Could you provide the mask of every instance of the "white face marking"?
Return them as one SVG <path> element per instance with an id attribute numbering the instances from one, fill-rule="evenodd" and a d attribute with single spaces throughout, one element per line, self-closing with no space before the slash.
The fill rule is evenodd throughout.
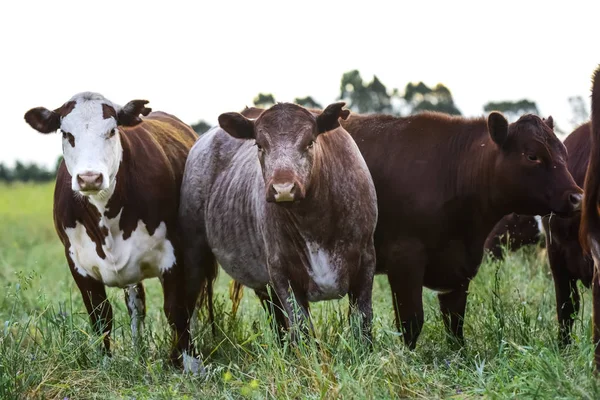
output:
<path id="1" fill-rule="evenodd" d="M 70 143 L 69 138 L 63 138 L 63 154 L 66 166 L 72 178 L 72 190 L 80 191 L 81 187 L 76 176 L 82 174 L 100 174 L 102 178 L 101 191 L 109 188 L 117 173 L 122 157 L 122 148 L 115 118 L 104 118 L 102 104 L 107 104 L 113 107 L 117 113 L 120 108 L 99 94 L 91 93 L 81 93 L 74 96 L 71 100 L 76 102 L 75 107 L 61 121 L 61 130 L 73 136 L 74 140 L 74 146 Z"/>
<path id="2" fill-rule="evenodd" d="M 308 253 L 312 271 L 309 272 L 310 276 L 316 287 L 314 288 L 309 288 L 308 296 L 310 301 L 322 300 L 341 297 L 339 296 L 346 293 L 340 293 L 340 288 L 338 282 L 338 269 L 335 265 L 335 260 L 328 251 L 321 248 L 318 244 L 309 242 L 307 244 Z"/>
<path id="3" fill-rule="evenodd" d="M 144 305 L 141 298 L 137 296 L 137 291 L 134 285 L 127 288 L 128 293 L 128 297 L 127 306 L 130 311 L 131 315 L 131 327 L 132 337 L 135 343 L 137 342 L 141 336 L 140 332 L 142 327 Z"/>
<path id="4" fill-rule="evenodd" d="M 118 216 L 111 220 L 102 215 L 99 226 L 108 228 L 109 233 L 102 247 L 107 258 L 103 259 L 96 252 L 96 243 L 88 236 L 85 227 L 77 221 L 75 228 L 66 228 L 65 230 L 70 242 L 69 254 L 77 271 L 84 276 L 90 276 L 108 286 L 126 287 L 147 278 L 158 277 L 171 268 L 175 263 L 175 255 L 173 246 L 166 236 L 167 232 L 165 223 L 161 222 L 154 234 L 150 235 L 144 223 L 140 219 L 136 228 L 127 240 L 123 239 L 123 233 L 119 227 L 119 222 L 122 210 Z"/>

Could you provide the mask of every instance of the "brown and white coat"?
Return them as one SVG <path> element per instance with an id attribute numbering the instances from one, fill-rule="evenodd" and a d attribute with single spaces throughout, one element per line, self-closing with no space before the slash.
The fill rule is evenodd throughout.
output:
<path id="1" fill-rule="evenodd" d="M 93 326 L 99 333 L 103 332 L 106 351 L 110 353 L 110 333 L 112 326 L 112 308 L 106 297 L 105 285 L 124 288 L 128 310 L 132 320 L 132 333 L 136 338 L 145 314 L 145 295 L 141 280 L 157 277 L 161 280 L 164 292 L 164 311 L 174 331 L 174 347 L 171 357 L 174 362 L 179 362 L 179 357 L 190 345 L 188 326 L 193 302 L 186 302 L 181 289 L 183 279 L 180 243 L 177 227 L 177 217 L 180 188 L 186 157 L 196 138 L 192 129 L 173 116 L 145 108 L 147 101 L 135 100 L 121 108 L 99 94 L 86 92 L 76 95 L 59 109 L 52 111 L 39 107 L 26 112 L 25 119 L 33 128 L 43 133 L 62 130 L 64 160 L 59 167 L 54 196 L 54 219 L 56 230 L 65 248 L 65 255 L 73 277 L 81 292 Z"/>

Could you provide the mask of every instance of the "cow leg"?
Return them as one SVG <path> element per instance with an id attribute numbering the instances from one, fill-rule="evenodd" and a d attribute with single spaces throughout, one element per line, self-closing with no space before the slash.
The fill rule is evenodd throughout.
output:
<path id="1" fill-rule="evenodd" d="M 103 335 L 104 350 L 110 357 L 110 334 L 112 329 L 113 317 L 112 308 L 107 298 L 104 284 L 88 276 L 81 275 L 75 268 L 73 263 L 70 258 L 69 253 L 66 254 L 72 275 L 82 295 L 84 303 L 88 313 L 93 330 L 99 335 Z"/>
<path id="2" fill-rule="evenodd" d="M 554 282 L 556 299 L 557 315 L 559 326 L 559 344 L 566 347 L 571 341 L 571 333 L 575 315 L 579 312 L 580 300 L 577 284 L 577 280 L 571 278 L 569 273 L 563 270 L 560 265 L 556 266 L 551 260 L 553 278 Z"/>
<path id="3" fill-rule="evenodd" d="M 422 295 L 426 262 L 426 256 L 424 248 L 420 242 L 412 240 L 408 240 L 390 245 L 393 249 L 383 252 L 386 259 L 382 261 L 388 273 L 388 279 L 392 293 L 392 300 L 396 316 L 397 330 L 403 334 L 404 342 L 410 349 L 414 349 L 424 323 L 424 317 Z"/>
<path id="4" fill-rule="evenodd" d="M 438 298 L 441 312 L 446 330 L 454 337 L 460 346 L 464 345 L 463 327 L 468 293 L 468 283 L 463 286 L 451 292 L 438 294 Z"/>
<path id="5" fill-rule="evenodd" d="M 161 281 L 163 289 L 164 299 L 164 312 L 173 332 L 173 338 L 172 349 L 170 359 L 174 365 L 181 366 L 183 360 L 179 356 L 190 355 L 191 345 L 191 337 L 189 329 L 189 322 L 195 308 L 196 298 L 186 295 L 184 274 L 182 268 L 176 263 L 170 270 L 163 274 Z M 197 369 L 197 366 L 191 368 Z"/>
<path id="6" fill-rule="evenodd" d="M 309 306 L 306 294 L 292 286 L 288 278 L 280 276 L 274 279 L 273 286 L 286 314 L 286 323 L 291 335 L 291 341 L 296 344 L 300 336 L 308 337 L 309 332 L 313 332 L 309 314 Z"/>
<path id="7" fill-rule="evenodd" d="M 362 336 L 367 339 L 370 344 L 372 341 L 372 332 L 371 332 L 373 313 L 372 308 L 372 294 L 373 282 L 375 271 L 375 250 L 373 245 L 369 244 L 368 248 L 362 253 L 361 260 L 360 269 L 350 284 L 349 297 L 349 313 L 357 312 L 361 321 Z"/>
<path id="8" fill-rule="evenodd" d="M 126 303 L 131 322 L 131 327 L 132 337 L 136 345 L 140 345 L 139 341 L 141 337 L 141 331 L 146 314 L 145 293 L 144 287 L 142 282 L 130 286 L 124 289 Z"/>
<path id="9" fill-rule="evenodd" d="M 283 307 L 280 301 L 278 296 L 275 294 L 273 289 L 271 287 L 271 295 L 269 295 L 268 287 L 263 288 L 265 289 L 255 290 L 256 295 L 259 297 L 260 301 L 266 312 L 274 317 L 272 321 L 273 325 L 277 331 L 279 338 L 282 339 L 283 331 L 286 327 L 286 318 Z"/>

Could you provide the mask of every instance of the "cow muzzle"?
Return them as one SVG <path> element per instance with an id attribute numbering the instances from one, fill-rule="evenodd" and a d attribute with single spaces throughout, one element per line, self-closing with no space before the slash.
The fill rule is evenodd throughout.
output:
<path id="1" fill-rule="evenodd" d="M 77 175 L 77 179 L 78 191 L 83 192 L 87 194 L 89 192 L 93 193 L 98 192 L 103 189 L 103 185 L 104 181 L 102 174 L 97 172 L 88 171 Z"/>
<path id="2" fill-rule="evenodd" d="M 296 182 L 284 182 L 282 183 L 270 183 L 268 191 L 266 200 L 269 202 L 278 202 L 276 203 L 291 202 L 298 201 L 304 198 L 304 195 L 300 185 Z"/>

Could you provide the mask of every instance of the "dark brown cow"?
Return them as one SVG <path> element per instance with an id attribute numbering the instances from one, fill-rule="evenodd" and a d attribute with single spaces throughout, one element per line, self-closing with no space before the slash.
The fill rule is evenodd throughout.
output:
<path id="1" fill-rule="evenodd" d="M 126 303 L 132 320 L 132 334 L 136 340 L 145 315 L 145 296 L 141 280 L 154 277 L 160 278 L 164 293 L 164 311 L 174 331 L 172 361 L 179 363 L 181 352 L 187 351 L 190 346 L 188 323 L 195 301 L 187 302 L 184 296 L 180 242 L 176 226 L 180 188 L 186 157 L 197 137 L 192 129 L 173 116 L 160 112 L 150 113 L 151 109 L 144 107 L 147 101 L 135 100 L 121 108 L 98 94 L 81 92 L 54 112 L 41 107 L 32 109 L 25 114 L 26 121 L 35 129 L 43 133 L 62 130 L 64 162 L 59 167 L 54 196 L 54 219 L 57 232 L 65 248 L 65 253 L 72 275 L 80 290 L 94 329 L 104 334 L 105 350 L 110 354 L 110 334 L 113 316 L 111 306 L 107 299 L 104 285 L 125 288 Z"/>
<path id="2" fill-rule="evenodd" d="M 585 194 L 583 203 L 580 233 L 580 241 L 587 253 L 591 253 L 594 264 L 594 270 L 592 286 L 593 304 L 593 321 L 594 331 L 593 338 L 595 345 L 595 362 L 596 372 L 600 371 L 600 283 L 599 279 L 600 257 L 600 137 L 600 66 L 594 73 L 592 92 L 591 123 L 591 146 L 589 162 L 584 185 Z"/>
<path id="3" fill-rule="evenodd" d="M 593 262 L 591 257 L 584 255 L 579 239 L 579 233 L 581 213 L 577 212 L 571 217 L 552 215 L 543 217 L 544 229 L 547 233 L 546 240 L 549 262 L 554 281 L 557 307 L 557 316 L 559 324 L 559 343 L 566 346 L 571 340 L 570 334 L 574 320 L 574 316 L 578 313 L 580 302 L 577 286 L 578 279 L 587 287 L 591 286 L 593 271 Z M 590 123 L 579 127 L 568 136 L 564 142 L 569 155 L 568 168 L 577 184 L 583 186 L 590 153 Z"/>
<path id="4" fill-rule="evenodd" d="M 411 347 L 415 346 L 423 324 L 422 287 L 428 287 L 439 292 L 440 307 L 446 327 L 459 341 L 463 342 L 463 324 L 469 283 L 476 274 L 482 258 L 485 240 L 493 227 L 503 216 L 513 212 L 532 215 L 544 215 L 551 212 L 568 214 L 580 206 L 581 191 L 567 171 L 565 147 L 553 133 L 551 117 L 546 123 L 535 115 L 526 115 L 510 125 L 501 114 L 492 112 L 487 119 L 469 119 L 434 113 L 425 113 L 404 118 L 382 115 L 352 116 L 342 124 L 355 139 L 371 171 L 378 196 L 379 220 L 375 236 L 378 272 L 387 273 L 392 291 L 398 327 L 404 334 L 404 340 Z"/>
<path id="5" fill-rule="evenodd" d="M 475 275 L 482 259 L 485 241 L 492 228 L 503 216 L 513 212 L 534 215 L 551 213 L 570 214 L 580 206 L 581 190 L 574 182 L 566 167 L 567 154 L 564 146 L 554 134 L 552 117 L 545 120 L 533 115 L 527 115 L 510 125 L 500 113 L 491 113 L 488 120 L 452 117 L 437 113 L 425 113 L 405 118 L 382 115 L 359 116 L 354 114 L 342 124 L 355 139 L 370 169 L 378 195 L 379 219 L 375 236 L 378 273 L 387 273 L 392 290 L 397 326 L 409 347 L 414 348 L 423 324 L 422 286 L 440 291 L 438 297 L 446 328 L 463 343 L 463 323 L 469 282 Z M 252 107 L 241 112 L 248 118 L 257 118 L 263 110 Z M 317 115 L 320 110 L 310 110 Z"/>
<path id="6" fill-rule="evenodd" d="M 494 259 L 502 260 L 504 257 L 503 249 L 510 251 L 515 251 L 523 246 L 537 244 L 539 243 L 543 236 L 543 229 L 541 226 L 541 217 L 535 216 L 520 215 L 511 213 L 500 220 L 494 227 L 486 239 L 484 247 Z"/>
<path id="7" fill-rule="evenodd" d="M 270 301 L 274 302 L 277 322 L 288 327 L 308 329 L 309 302 L 341 298 L 348 293 L 352 310 L 358 311 L 362 319 L 363 334 L 369 338 L 372 317 L 371 294 L 375 265 L 373 238 L 377 216 L 377 204 L 374 186 L 366 164 L 352 138 L 339 124 L 339 118 L 346 118 L 350 111 L 342 109 L 344 103 L 333 103 L 317 117 L 296 104 L 277 104 L 265 111 L 255 120 L 250 120 L 237 113 L 222 114 L 219 118 L 220 126 L 204 134 L 190 152 L 181 191 L 180 222 L 182 230 L 189 297 L 194 297 L 199 287 L 209 286 L 216 275 L 217 262 L 238 282 L 255 290 L 264 304 Z M 268 287 L 272 289 L 273 296 L 269 300 Z M 297 329 L 292 329 L 292 340 L 297 334 Z"/>

